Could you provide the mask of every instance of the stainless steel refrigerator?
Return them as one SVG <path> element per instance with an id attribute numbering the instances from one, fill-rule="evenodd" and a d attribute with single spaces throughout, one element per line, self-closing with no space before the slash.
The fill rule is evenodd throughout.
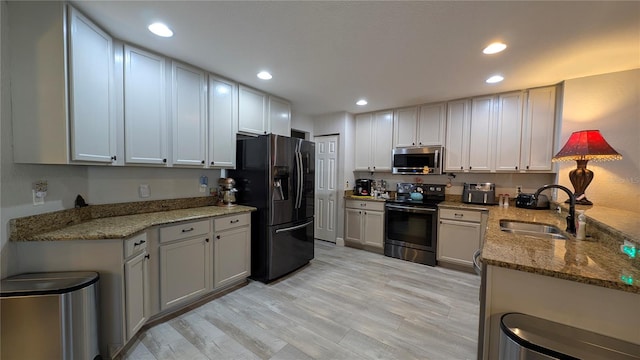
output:
<path id="1" fill-rule="evenodd" d="M 314 257 L 314 192 L 315 143 L 309 141 L 270 134 L 252 138 L 237 139 L 236 170 L 229 170 L 228 175 L 236 180 L 237 196 L 238 204 L 256 207 L 258 210 L 252 213 L 252 278 L 266 283 L 276 279 L 305 265 Z"/>

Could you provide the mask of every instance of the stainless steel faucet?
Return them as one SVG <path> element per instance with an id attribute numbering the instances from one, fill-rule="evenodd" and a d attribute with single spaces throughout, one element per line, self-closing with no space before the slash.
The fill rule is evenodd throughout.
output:
<path id="1" fill-rule="evenodd" d="M 567 223 L 566 231 L 574 236 L 576 234 L 575 217 L 575 205 L 576 201 L 575 196 L 569 189 L 561 185 L 553 184 L 547 184 L 538 189 L 533 196 L 536 203 L 537 203 L 537 199 L 540 193 L 545 190 L 551 188 L 557 188 L 566 192 L 569 196 L 570 202 L 569 214 L 566 219 Z"/>

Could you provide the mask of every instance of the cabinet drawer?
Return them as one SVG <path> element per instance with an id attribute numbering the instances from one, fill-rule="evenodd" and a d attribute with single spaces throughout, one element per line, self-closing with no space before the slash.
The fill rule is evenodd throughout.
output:
<path id="1" fill-rule="evenodd" d="M 141 252 L 147 247 L 147 236 L 146 231 L 142 233 L 124 240 L 124 258 L 128 258 L 131 256 Z"/>
<path id="2" fill-rule="evenodd" d="M 449 219 L 463 221 L 476 222 L 480 223 L 482 220 L 482 212 L 480 211 L 469 210 L 453 209 L 439 209 L 439 215 L 441 219 Z"/>
<path id="3" fill-rule="evenodd" d="M 206 234 L 210 232 L 210 220 L 204 220 L 200 221 L 183 223 L 182 224 L 164 227 L 160 229 L 160 243 L 201 235 Z"/>
<path id="4" fill-rule="evenodd" d="M 249 225 L 250 225 L 250 213 L 244 213 L 240 214 L 218 218 L 214 218 L 214 231 L 216 232 L 223 231 L 227 229 Z"/>
<path id="5" fill-rule="evenodd" d="M 350 200 L 346 200 L 345 205 L 345 207 L 349 208 L 360 209 L 364 209 L 378 211 L 384 211 L 384 205 L 385 203 L 381 201 L 370 201 Z"/>

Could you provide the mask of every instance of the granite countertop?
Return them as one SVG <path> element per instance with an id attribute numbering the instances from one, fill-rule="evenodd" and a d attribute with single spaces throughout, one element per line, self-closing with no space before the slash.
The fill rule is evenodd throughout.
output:
<path id="1" fill-rule="evenodd" d="M 440 204 L 440 207 L 454 207 L 489 211 L 487 227 L 481 258 L 485 264 L 523 271 L 640 294 L 640 259 L 631 259 L 619 250 L 620 240 L 599 233 L 592 222 L 589 228 L 591 218 L 587 222 L 587 240 L 577 240 L 569 234 L 569 240 L 556 240 L 500 231 L 500 219 L 512 219 L 520 221 L 544 223 L 556 226 L 563 230 L 566 228 L 566 213 L 559 214 L 554 210 L 534 210 L 517 208 L 514 206 L 504 207 L 464 204 L 453 201 L 447 201 Z M 605 217 L 606 210 L 599 210 L 599 216 Z"/>
<path id="2" fill-rule="evenodd" d="M 255 211 L 256 208 L 238 205 L 231 207 L 207 206 L 127 215 L 106 217 L 92 219 L 76 224 L 49 231 L 38 233 L 24 237 L 13 238 L 12 241 L 49 241 L 82 240 L 123 239 L 133 235 L 150 227 L 160 225 L 170 224 L 184 221 L 201 219 L 240 213 Z"/>
<path id="3" fill-rule="evenodd" d="M 345 200 L 354 200 L 369 201 L 380 202 L 384 202 L 388 199 L 380 198 L 375 198 L 372 196 L 365 196 L 349 195 L 345 194 L 345 197 L 344 195 Z"/>

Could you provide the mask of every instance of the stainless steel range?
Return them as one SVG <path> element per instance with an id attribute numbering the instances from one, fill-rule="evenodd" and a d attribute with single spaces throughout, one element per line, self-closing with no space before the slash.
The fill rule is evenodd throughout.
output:
<path id="1" fill-rule="evenodd" d="M 385 207 L 385 214 L 386 230 L 384 246 L 384 255 L 432 266 L 436 266 L 436 248 L 438 212 L 438 203 L 445 200 L 445 185 L 427 184 L 399 183 L 397 187 L 397 198 L 393 200 L 387 200 Z"/>

